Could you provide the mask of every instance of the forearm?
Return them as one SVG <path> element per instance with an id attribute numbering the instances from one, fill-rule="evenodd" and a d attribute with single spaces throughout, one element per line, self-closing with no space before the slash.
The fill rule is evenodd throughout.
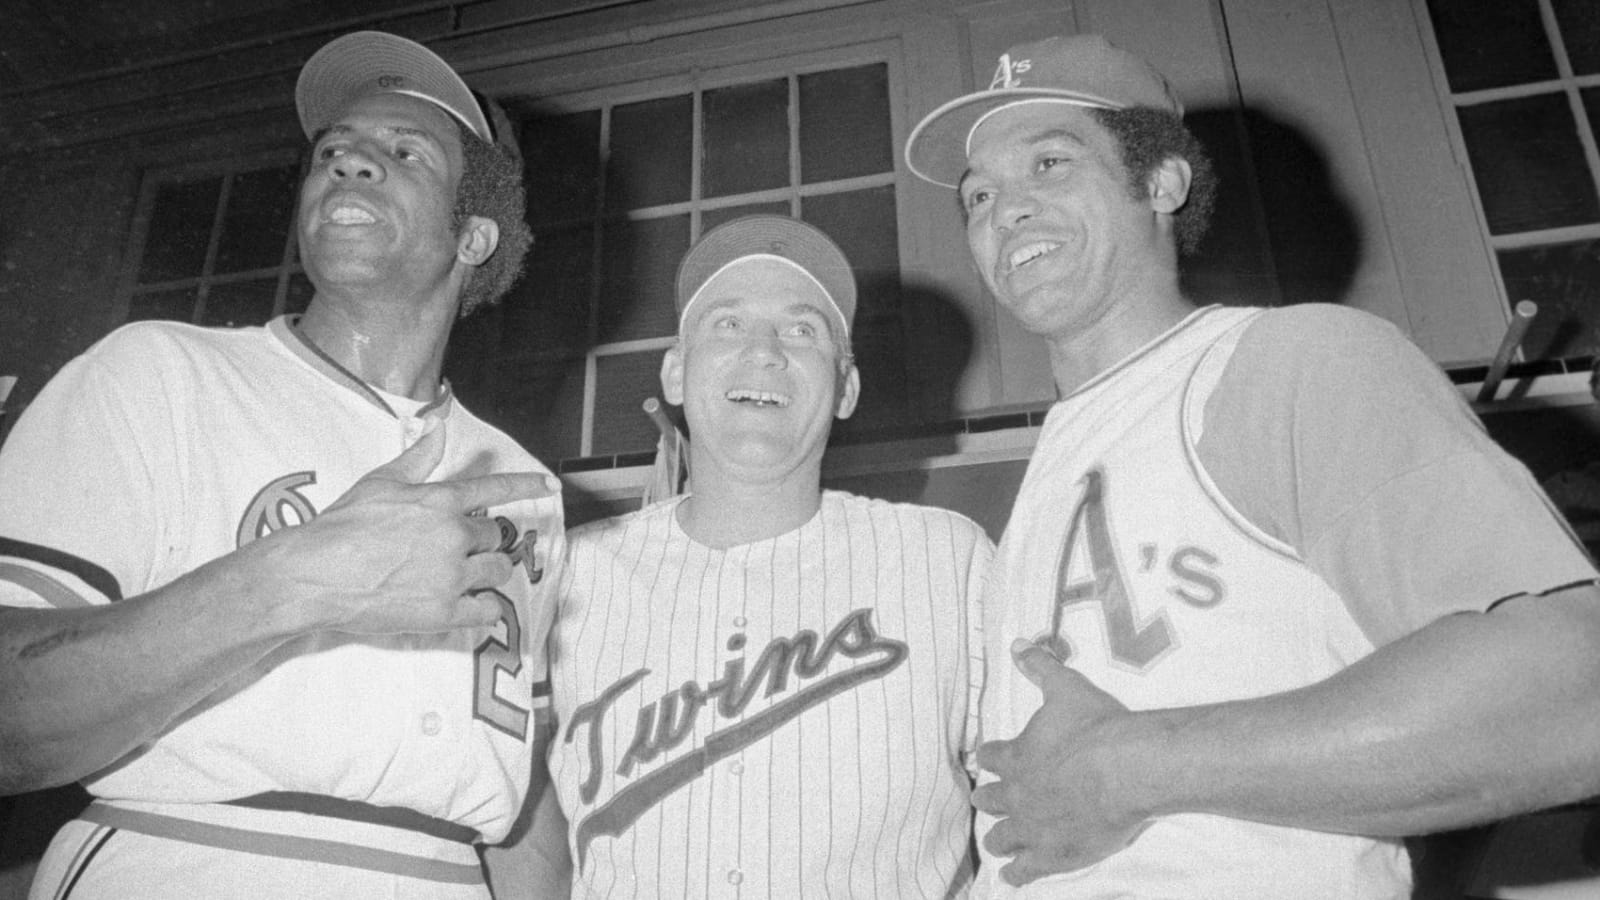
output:
<path id="1" fill-rule="evenodd" d="M 0 794 L 18 793 L 77 780 L 109 764 L 154 737 L 173 720 L 291 636 L 281 617 L 250 596 L 262 584 L 235 562 L 217 560 L 159 590 L 108 605 L 71 609 L 0 609 Z"/>
<path id="2" fill-rule="evenodd" d="M 1453 615 L 1381 650 L 1329 680 L 1291 693 L 1213 706 L 1139 714 L 1126 724 L 1133 736 L 1125 761 L 1111 764 L 1117 783 L 1150 813 L 1201 812 L 1330 831 L 1384 835 L 1416 834 L 1458 827 L 1600 793 L 1600 627 L 1597 597 L 1585 590 L 1512 602 L 1494 613 Z"/>

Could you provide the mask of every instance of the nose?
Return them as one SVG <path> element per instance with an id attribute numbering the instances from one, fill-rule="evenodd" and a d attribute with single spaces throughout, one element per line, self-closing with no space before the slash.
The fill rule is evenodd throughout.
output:
<path id="1" fill-rule="evenodd" d="M 1018 187 L 1014 187 L 998 192 L 993 205 L 993 224 L 998 229 L 1009 230 L 1024 222 L 1037 213 L 1037 205 L 1030 191 Z"/>
<path id="2" fill-rule="evenodd" d="M 365 144 L 357 143 L 351 145 L 341 156 L 336 159 L 330 168 L 331 175 L 337 180 L 352 179 L 374 182 L 382 182 L 387 174 L 378 159 L 378 155 L 370 150 Z"/>
<path id="3" fill-rule="evenodd" d="M 774 325 L 751 329 L 747 336 L 742 353 L 743 359 L 767 368 L 786 368 L 787 358 L 777 329 Z"/>

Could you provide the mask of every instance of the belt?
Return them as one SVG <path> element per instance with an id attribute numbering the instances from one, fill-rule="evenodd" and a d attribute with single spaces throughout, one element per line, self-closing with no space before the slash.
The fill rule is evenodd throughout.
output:
<path id="1" fill-rule="evenodd" d="M 270 791 L 224 802 L 228 805 L 276 811 L 289 811 L 404 829 L 463 844 L 477 844 L 481 839 L 480 834 L 473 828 L 424 814 L 405 807 L 381 806 L 319 794 L 283 791 Z"/>

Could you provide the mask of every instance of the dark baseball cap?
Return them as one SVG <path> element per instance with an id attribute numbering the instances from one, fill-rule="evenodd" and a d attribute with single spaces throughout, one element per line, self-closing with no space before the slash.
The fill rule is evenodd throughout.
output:
<path id="1" fill-rule="evenodd" d="M 376 31 L 358 31 L 338 37 L 317 50 L 301 69 L 294 94 L 301 127 L 310 139 L 355 99 L 376 94 L 397 93 L 410 95 L 433 102 L 486 142 L 494 144 L 497 138 L 509 139 L 509 134 L 497 135 L 478 97 L 446 62 L 423 45 L 397 35 Z M 503 115 L 495 122 L 507 133 Z"/>
<path id="2" fill-rule="evenodd" d="M 989 115 L 1014 104 L 1026 102 L 1060 102 L 1078 106 L 1117 109 L 1148 106 L 1182 116 L 1184 107 L 1164 77 L 1144 59 L 1117 47 L 1099 35 L 1056 36 L 1014 46 L 1001 55 L 989 88 L 956 98 L 931 111 L 912 131 L 904 154 L 910 170 L 919 177 L 942 186 L 955 187 L 966 168 L 971 135 Z"/>
<path id="3" fill-rule="evenodd" d="M 848 337 L 856 305 L 856 284 L 850 264 L 838 246 L 821 230 L 798 219 L 780 215 L 758 214 L 733 219 L 707 232 L 688 252 L 680 263 L 676 280 L 676 301 L 680 330 L 691 305 L 711 279 L 738 262 L 753 259 L 776 259 L 794 266 L 813 280 L 831 302 L 843 325 L 843 336 Z"/>

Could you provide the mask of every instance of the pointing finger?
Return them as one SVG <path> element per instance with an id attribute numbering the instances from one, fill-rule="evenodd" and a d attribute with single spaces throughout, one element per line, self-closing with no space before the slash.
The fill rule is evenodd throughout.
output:
<path id="1" fill-rule="evenodd" d="M 448 506 L 458 512 L 469 512 L 525 500 L 535 500 L 553 496 L 561 491 L 561 483 L 555 476 L 532 472 L 513 472 L 492 474 L 456 480 L 437 482 L 436 486 L 449 492 Z"/>

